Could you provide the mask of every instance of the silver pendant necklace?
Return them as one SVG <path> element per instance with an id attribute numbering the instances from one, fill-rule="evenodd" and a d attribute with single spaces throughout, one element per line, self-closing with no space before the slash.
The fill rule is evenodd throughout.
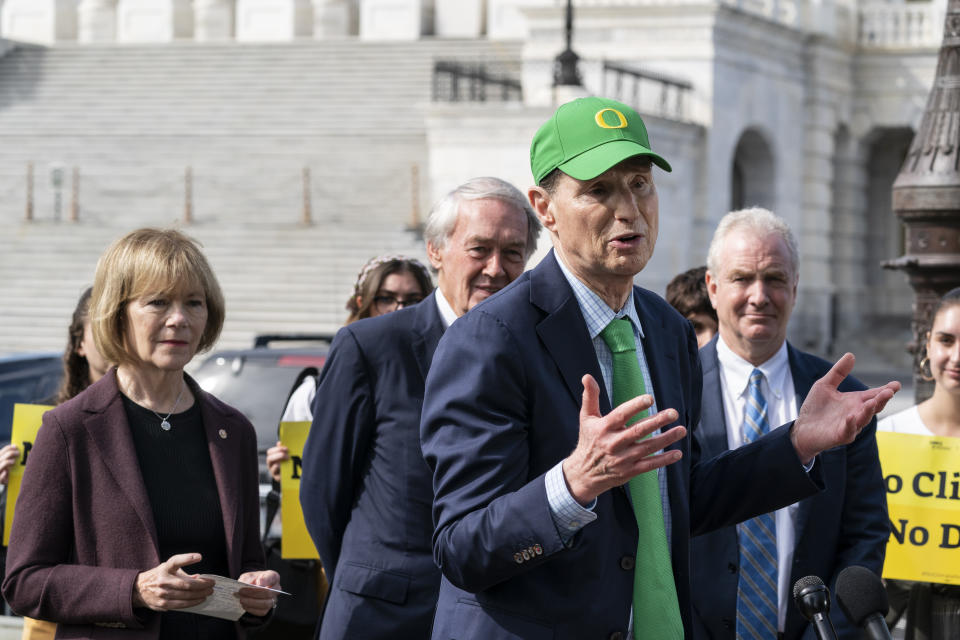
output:
<path id="1" fill-rule="evenodd" d="M 183 382 L 179 393 L 176 399 L 172 410 L 164 417 L 152 409 L 149 409 L 161 420 L 160 424 L 160 428 L 165 431 L 169 431 L 171 429 L 171 425 L 169 421 L 170 416 L 175 412 L 178 406 L 185 388 L 185 382 Z"/>

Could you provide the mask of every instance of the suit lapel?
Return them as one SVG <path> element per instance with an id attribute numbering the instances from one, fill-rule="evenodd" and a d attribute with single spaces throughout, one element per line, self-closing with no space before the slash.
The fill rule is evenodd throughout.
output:
<path id="1" fill-rule="evenodd" d="M 668 329 L 664 326 L 663 317 L 654 315 L 647 306 L 643 304 L 644 292 L 634 286 L 634 304 L 643 329 L 644 337 L 642 341 L 645 359 L 648 367 L 658 410 L 683 405 L 682 398 L 679 397 L 679 389 L 675 382 L 678 378 L 676 353 L 672 350 L 665 349 L 664 345 L 675 345 L 675 341 L 663 339 Z"/>
<path id="2" fill-rule="evenodd" d="M 610 401 L 606 394 L 604 382 L 594 348 L 577 301 L 569 284 L 561 271 L 552 250 L 531 273 L 530 302 L 546 313 L 546 317 L 537 324 L 536 330 L 546 349 L 555 363 L 576 406 L 581 407 L 583 389 L 581 381 L 582 376 L 588 373 L 593 376 L 600 388 L 600 413 L 607 414 L 611 408 Z"/>
<path id="3" fill-rule="evenodd" d="M 435 350 L 444 331 L 444 326 L 438 310 L 436 300 L 431 296 L 415 306 L 413 328 L 413 342 L 412 346 L 421 375 L 426 378 Z M 438 289 L 436 295 L 441 295 Z"/>
<path id="4" fill-rule="evenodd" d="M 676 342 L 673 337 L 667 338 L 669 330 L 661 314 L 654 314 L 652 305 L 644 304 L 645 297 L 651 294 L 634 286 L 634 303 L 643 331 L 642 347 L 653 387 L 653 393 L 658 411 L 673 407 L 676 408 L 684 406 L 679 384 L 680 378 L 676 353 L 671 349 L 665 348 L 666 345 L 675 346 Z M 677 512 L 679 507 L 674 503 L 674 499 L 684 500 L 688 483 L 687 475 L 690 467 L 679 464 L 673 464 L 666 467 L 668 498 L 672 511 Z M 684 450 L 684 441 L 680 440 L 666 448 Z M 680 539 L 674 536 L 675 541 Z"/>
<path id="5" fill-rule="evenodd" d="M 719 363 L 717 353 L 717 339 L 716 337 L 700 350 L 700 356 L 703 373 L 703 389 L 701 409 L 701 420 L 697 428 L 699 441 L 701 446 L 704 459 L 709 459 L 717 456 L 728 450 L 729 444 L 722 394 Z"/>
<path id="6" fill-rule="evenodd" d="M 118 488 L 119 493 L 125 496 L 140 519 L 145 530 L 149 535 L 156 558 L 160 563 L 157 532 L 149 499 L 147 494 L 127 417 L 116 381 L 116 369 L 112 368 L 97 385 L 95 394 L 86 403 L 85 410 L 89 412 L 83 423 L 89 437 L 101 453 L 106 467 Z"/>

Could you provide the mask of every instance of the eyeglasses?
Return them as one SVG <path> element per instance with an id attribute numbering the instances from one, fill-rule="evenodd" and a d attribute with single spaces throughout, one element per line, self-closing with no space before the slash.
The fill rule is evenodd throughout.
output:
<path id="1" fill-rule="evenodd" d="M 402 307 L 407 307 L 418 303 L 423 300 L 423 296 L 415 295 L 404 298 L 399 298 L 387 295 L 378 295 L 373 300 L 379 311 L 384 312 L 393 311 Z"/>

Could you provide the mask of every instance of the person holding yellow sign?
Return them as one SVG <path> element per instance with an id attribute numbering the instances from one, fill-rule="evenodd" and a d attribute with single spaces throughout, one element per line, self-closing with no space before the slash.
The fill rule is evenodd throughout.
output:
<path id="1" fill-rule="evenodd" d="M 242 636 L 241 626 L 261 626 L 275 605 L 276 593 L 262 588 L 240 588 L 235 594 L 243 613 L 238 622 L 179 611 L 205 602 L 213 592 L 214 581 L 189 574 L 217 574 L 262 587 L 280 587 L 277 572 L 265 571 L 259 536 L 258 468 L 255 430 L 243 415 L 202 390 L 183 370 L 197 352 L 211 347 L 218 338 L 224 319 L 224 301 L 218 282 L 196 243 L 176 230 L 139 229 L 116 241 L 98 261 L 90 307 L 94 338 L 98 351 L 117 366 L 73 399 L 45 413 L 23 477 L 13 522 L 3 594 L 15 612 L 58 623 L 58 637 L 169 640 L 191 638 L 234 640 Z"/>
<path id="2" fill-rule="evenodd" d="M 960 437 L 960 288 L 955 288 L 943 296 L 934 310 L 931 327 L 927 334 L 920 366 L 925 378 L 934 382 L 934 392 L 929 399 L 881 420 L 878 425 L 878 431 L 927 436 Z M 960 637 L 960 585 L 929 583 L 913 583 L 910 589 L 906 621 L 909 637 L 918 640 L 945 640 Z M 905 583 L 890 586 L 892 595 Z"/>

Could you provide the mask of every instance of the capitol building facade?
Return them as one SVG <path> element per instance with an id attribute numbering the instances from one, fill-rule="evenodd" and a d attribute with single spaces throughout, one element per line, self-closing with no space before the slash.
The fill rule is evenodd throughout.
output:
<path id="1" fill-rule="evenodd" d="M 619 98 L 645 115 L 653 146 L 675 169 L 657 176 L 661 206 L 660 236 L 654 258 L 637 283 L 661 293 L 673 274 L 702 263 L 716 220 L 735 207 L 765 205 L 789 221 L 799 237 L 802 258 L 799 299 L 789 333 L 797 346 L 828 356 L 856 346 L 909 371 L 903 343 L 909 336 L 912 294 L 902 273 L 882 270 L 881 263 L 903 254 L 903 230 L 891 210 L 891 187 L 922 115 L 942 38 L 946 0 L 574 0 L 573 50 L 578 54 L 583 88 L 553 86 L 555 57 L 565 48 L 564 0 L 3 0 L 0 4 L 0 271 L 0 293 L 8 310 L 0 318 L 0 352 L 60 348 L 73 301 L 91 278 L 96 257 L 113 238 L 138 225 L 178 225 L 202 241 L 226 289 L 229 312 L 222 346 L 246 346 L 257 332 L 336 330 L 357 269 L 368 257 L 390 249 L 423 256 L 418 229 L 431 203 L 462 180 L 477 175 L 500 175 L 524 190 L 530 183 L 529 138 L 555 105 L 581 92 Z"/>

